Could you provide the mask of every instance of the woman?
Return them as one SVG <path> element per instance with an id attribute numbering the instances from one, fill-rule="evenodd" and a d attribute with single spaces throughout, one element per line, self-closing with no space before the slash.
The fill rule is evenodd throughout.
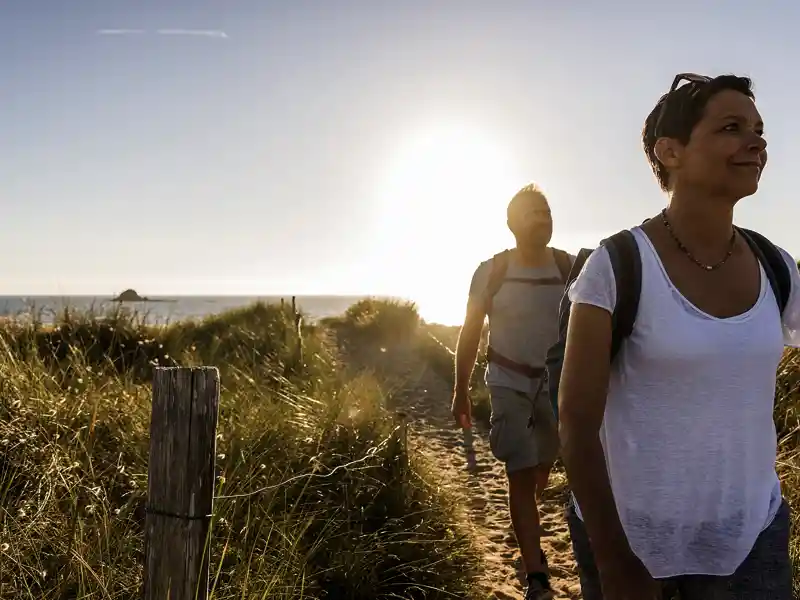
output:
<path id="1" fill-rule="evenodd" d="M 592 253 L 568 293 L 572 303 L 559 396 L 560 430 L 563 457 L 574 498 L 567 512 L 585 600 L 645 600 L 668 598 L 678 590 L 683 600 L 791 600 L 791 570 L 788 552 L 789 508 L 783 500 L 775 467 L 777 445 L 773 414 L 776 369 L 785 345 L 800 345 L 800 275 L 793 259 L 782 249 L 792 288 L 782 315 L 764 269 L 740 231 L 733 226 L 733 210 L 739 200 L 755 193 L 766 161 L 766 140 L 749 79 L 734 76 L 706 77 L 681 74 L 646 119 L 643 134 L 644 149 L 668 201 L 664 211 L 632 230 L 641 258 L 641 295 L 634 328 L 612 363 L 609 350 L 617 289 L 607 249 L 602 246 Z"/>

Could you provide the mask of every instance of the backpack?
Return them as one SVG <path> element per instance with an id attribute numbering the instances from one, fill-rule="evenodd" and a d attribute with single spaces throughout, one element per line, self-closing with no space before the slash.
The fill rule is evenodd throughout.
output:
<path id="1" fill-rule="evenodd" d="M 624 340 L 632 333 L 638 310 L 641 288 L 641 257 L 635 237 L 630 230 L 623 230 L 602 241 L 600 246 L 606 246 L 614 272 L 617 294 L 617 302 L 612 315 L 611 362 L 615 359 Z M 559 337 L 556 343 L 547 350 L 545 366 L 549 397 L 555 416 L 558 421 L 558 392 L 566 342 L 566 336 L 571 305 L 568 296 L 569 289 L 593 250 L 584 248 L 579 251 L 573 264 L 559 308 Z M 791 273 L 779 249 L 766 238 L 757 232 L 737 227 L 737 230 L 752 250 L 765 272 L 782 315 L 788 302 L 791 289 Z M 544 382 L 544 378 L 540 383 L 540 391 Z"/>
<path id="2" fill-rule="evenodd" d="M 511 250 L 507 249 L 493 256 L 491 260 L 491 268 L 484 296 L 484 311 L 486 316 L 490 316 L 493 306 L 493 301 L 495 296 L 506 282 L 515 282 L 533 285 L 566 285 L 572 270 L 572 263 L 569 254 L 563 250 L 553 249 L 554 260 L 562 277 L 558 278 L 551 277 L 534 279 L 528 278 L 510 278 L 506 277 L 510 261 Z M 487 349 L 487 361 L 496 363 L 510 370 L 521 374 L 532 379 L 543 378 L 545 374 L 544 369 L 535 367 L 517 362 L 500 354 L 490 346 Z"/>

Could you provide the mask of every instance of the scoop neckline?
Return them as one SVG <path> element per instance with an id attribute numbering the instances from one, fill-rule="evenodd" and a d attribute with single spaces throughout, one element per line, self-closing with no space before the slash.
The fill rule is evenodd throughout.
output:
<path id="1" fill-rule="evenodd" d="M 716 321 L 722 323 L 738 323 L 749 320 L 756 312 L 760 307 L 766 295 L 766 286 L 765 284 L 766 276 L 761 262 L 757 260 L 759 267 L 759 294 L 757 299 L 753 305 L 745 311 L 737 315 L 722 318 L 712 315 L 701 309 L 688 299 L 675 285 L 669 276 L 663 263 L 651 240 L 647 234 L 640 226 L 636 226 L 632 230 L 639 239 L 643 238 L 653 258 L 659 267 L 662 276 L 668 286 L 681 300 L 683 304 L 696 314 L 706 319 Z"/>

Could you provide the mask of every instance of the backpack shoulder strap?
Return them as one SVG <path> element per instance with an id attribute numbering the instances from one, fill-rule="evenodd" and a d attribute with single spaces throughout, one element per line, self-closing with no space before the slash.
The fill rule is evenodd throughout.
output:
<path id="1" fill-rule="evenodd" d="M 778 248 L 764 236 L 752 230 L 737 228 L 754 253 L 761 264 L 766 274 L 775 297 L 778 303 L 781 315 L 788 303 L 791 290 L 791 274 L 782 254 Z"/>
<path id="2" fill-rule="evenodd" d="M 593 251 L 593 249 L 587 248 L 581 248 L 578 252 L 573 262 L 571 263 L 569 272 L 565 280 L 565 288 L 559 306 L 559 330 L 562 335 L 566 334 L 570 309 L 570 303 L 568 295 L 569 289 L 571 285 L 580 273 L 586 261 Z"/>
<path id="3" fill-rule="evenodd" d="M 623 230 L 600 242 L 607 248 L 614 273 L 616 286 L 616 305 L 612 315 L 612 334 L 611 355 L 612 361 L 618 352 L 624 339 L 632 333 L 637 314 L 641 292 L 642 264 L 637 242 L 632 232 L 628 230 Z"/>
<path id="4" fill-rule="evenodd" d="M 572 262 L 568 253 L 563 250 L 553 248 L 553 254 L 556 265 L 558 268 L 562 278 L 565 284 L 570 281 L 569 277 L 572 270 Z"/>
<path id="5" fill-rule="evenodd" d="M 491 269 L 484 295 L 485 303 L 485 314 L 489 315 L 491 311 L 494 297 L 502 286 L 508 269 L 510 257 L 510 250 L 507 249 L 494 255 L 491 260 Z"/>

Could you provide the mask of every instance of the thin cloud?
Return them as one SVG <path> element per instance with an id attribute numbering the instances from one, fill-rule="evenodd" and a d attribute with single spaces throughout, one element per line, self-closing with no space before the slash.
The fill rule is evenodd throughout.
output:
<path id="1" fill-rule="evenodd" d="M 185 29 L 160 29 L 156 32 L 161 35 L 177 35 L 200 36 L 226 39 L 228 36 L 224 31 L 220 30 Z"/>
<path id="2" fill-rule="evenodd" d="M 132 35 L 143 34 L 146 32 L 141 29 L 100 29 L 95 32 L 99 35 Z"/>

